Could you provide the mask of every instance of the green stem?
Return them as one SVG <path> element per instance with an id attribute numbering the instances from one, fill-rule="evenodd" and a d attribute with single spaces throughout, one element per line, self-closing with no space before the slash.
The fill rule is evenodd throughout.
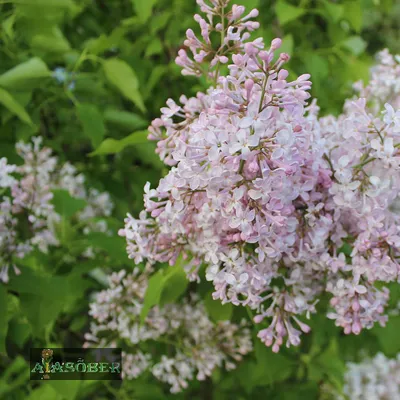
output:
<path id="1" fill-rule="evenodd" d="M 267 70 L 267 72 L 265 72 L 265 79 L 263 83 L 262 90 L 261 94 L 259 107 L 258 112 L 260 113 L 262 111 L 263 107 L 263 101 L 265 96 L 266 88 L 267 83 L 269 75 Z"/>
<path id="2" fill-rule="evenodd" d="M 369 163 L 377 159 L 373 157 L 371 158 L 370 158 L 363 162 L 352 167 L 355 169 L 359 169 L 363 167 Z"/>
<path id="3" fill-rule="evenodd" d="M 246 311 L 250 319 L 250 320 L 254 325 L 255 323 L 253 319 L 254 318 L 251 311 L 249 307 L 245 307 L 246 309 Z"/>
<path id="4" fill-rule="evenodd" d="M 325 154 L 324 153 L 323 157 L 328 163 L 331 170 L 334 175 L 335 171 L 332 163 L 329 157 Z"/>
<path id="5" fill-rule="evenodd" d="M 245 163 L 245 160 L 242 159 L 240 162 L 240 164 L 238 172 L 240 175 L 243 171 Z"/>

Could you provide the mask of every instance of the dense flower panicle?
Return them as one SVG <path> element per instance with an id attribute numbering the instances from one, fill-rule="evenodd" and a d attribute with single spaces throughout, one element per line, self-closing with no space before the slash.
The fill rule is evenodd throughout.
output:
<path id="1" fill-rule="evenodd" d="M 371 359 L 366 359 L 359 363 L 348 363 L 347 370 L 345 376 L 344 394 L 351 400 L 394 400 L 400 398 L 400 354 L 394 359 L 389 359 L 381 353 L 379 353 Z"/>
<path id="2" fill-rule="evenodd" d="M 145 186 L 144 209 L 137 220 L 128 214 L 120 234 L 126 237 L 128 255 L 136 262 L 169 262 L 172 266 L 180 254 L 184 257 L 189 280 L 199 280 L 198 271 L 202 264 L 207 264 L 206 279 L 214 283 L 213 297 L 224 303 L 247 306 L 256 311 L 255 322 L 269 321 L 269 327 L 259 331 L 259 338 L 276 352 L 285 341 L 287 346 L 300 344 L 300 335 L 310 329 L 298 316 L 309 318 L 324 291 L 332 295 L 329 317 L 348 334 L 371 328 L 376 321 L 383 326 L 388 318 L 383 314 L 390 293 L 386 288 L 378 289 L 375 282 L 395 282 L 399 280 L 400 216 L 395 210 L 399 201 L 400 179 L 399 112 L 387 103 L 377 110 L 368 106 L 366 98 L 348 99 L 341 116 L 319 118 L 315 100 L 309 104 L 310 75 L 303 75 L 291 82 L 283 66 L 290 58 L 285 54 L 275 54 L 282 42 L 275 38 L 266 50 L 260 39 L 232 47 L 232 62 L 228 67 L 229 74 L 218 76 L 215 86 L 191 99 L 181 96 L 181 106 L 169 99 L 161 117 L 152 122 L 149 138 L 157 141 L 157 150 L 162 160 L 172 168 L 155 189 Z M 202 10 L 208 14 L 223 6 L 216 0 L 211 7 L 201 3 Z M 399 79 L 393 79 L 386 93 L 396 92 Z M 376 79 L 362 91 L 373 93 Z M 384 53 L 384 63 L 391 65 L 390 56 Z M 353 251 L 343 255 L 347 245 Z"/>
<path id="3" fill-rule="evenodd" d="M 46 253 L 51 246 L 55 246 L 59 244 L 56 233 L 56 225 L 60 220 L 60 216 L 56 213 L 52 201 L 53 195 L 52 190 L 61 189 L 67 190 L 72 197 L 83 199 L 87 202 L 86 207 L 78 213 L 78 218 L 82 221 L 86 221 L 84 232 L 92 230 L 106 232 L 107 226 L 104 220 L 94 221 L 93 217 L 105 217 L 110 215 L 113 207 L 110 197 L 107 193 L 101 193 L 91 187 L 88 191 L 85 186 L 85 178 L 68 162 L 60 166 L 57 158 L 52 155 L 51 149 L 42 146 L 42 137 L 36 137 L 29 143 L 18 142 L 15 149 L 24 162 L 19 166 L 8 164 L 5 158 L 0 158 L 0 280 L 6 282 L 10 279 L 8 274 L 10 266 L 13 266 L 15 272 L 20 273 L 15 264 L 15 259 L 22 258 L 36 248 Z M 21 223 L 29 226 L 29 239 L 21 236 Z"/>
<path id="4" fill-rule="evenodd" d="M 151 269 L 149 265 L 143 272 L 136 267 L 132 273 L 126 274 L 125 270 L 112 274 L 109 278 L 109 288 L 97 294 L 95 301 L 90 304 L 90 314 L 93 318 L 90 328 L 90 332 L 85 335 L 87 341 L 85 347 L 97 346 L 101 347 L 118 345 L 123 347 L 123 378 L 134 379 L 147 369 L 158 379 L 169 384 L 173 393 L 180 391 L 188 386 L 188 381 L 195 379 L 203 380 L 210 376 L 215 368 L 223 366 L 227 369 L 233 369 L 243 356 L 253 350 L 248 328 L 234 324 L 228 321 L 211 322 L 207 315 L 204 307 L 196 295 L 177 304 L 168 304 L 161 308 L 157 306 L 151 308 L 142 325 L 140 317 L 143 309 L 144 296 L 148 285 L 148 280 Z M 147 341 L 154 341 L 170 344 L 174 353 L 154 355 L 154 351 L 145 352 Z"/>

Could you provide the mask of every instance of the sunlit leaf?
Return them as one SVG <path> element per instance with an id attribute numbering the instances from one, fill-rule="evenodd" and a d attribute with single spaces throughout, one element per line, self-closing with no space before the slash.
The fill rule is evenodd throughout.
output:
<path id="1" fill-rule="evenodd" d="M 145 112 L 145 107 L 140 93 L 138 89 L 139 85 L 138 79 L 134 71 L 129 64 L 122 60 L 115 58 L 104 61 L 103 66 L 104 71 L 108 81 L 114 85 L 125 97 L 133 102 L 141 111 Z"/>
<path id="2" fill-rule="evenodd" d="M 11 112 L 16 115 L 19 119 L 26 123 L 30 125 L 34 125 L 29 115 L 25 110 L 14 98 L 11 94 L 4 89 L 0 88 L 0 103 L 4 106 Z"/>
<path id="3" fill-rule="evenodd" d="M 148 137 L 148 131 L 138 131 L 140 132 L 135 132 L 123 139 L 119 140 L 109 138 L 104 140 L 100 145 L 94 152 L 90 153 L 90 156 L 100 155 L 111 154 L 119 153 L 127 147 L 133 145 L 143 143 L 148 143 L 147 135 Z"/>

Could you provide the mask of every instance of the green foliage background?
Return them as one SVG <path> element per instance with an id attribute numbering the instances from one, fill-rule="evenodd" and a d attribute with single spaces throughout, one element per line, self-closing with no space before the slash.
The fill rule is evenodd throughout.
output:
<path id="1" fill-rule="evenodd" d="M 149 180 L 154 186 L 165 171 L 154 151 L 154 145 L 148 142 L 146 128 L 169 97 L 178 99 L 181 94 L 192 95 L 206 87 L 206 82 L 182 77 L 174 59 L 183 41 L 186 28 L 197 28 L 192 17 L 197 9 L 193 0 L 0 0 L 0 156 L 6 156 L 12 164 L 20 162 L 14 150 L 15 142 L 40 134 L 61 160 L 73 163 L 85 174 L 91 186 L 108 191 L 117 207 L 109 223 L 116 233 L 127 211 L 136 214 L 142 209 L 143 185 Z M 372 354 L 379 350 L 390 356 L 400 350 L 397 334 L 400 324 L 400 317 L 392 317 L 386 329 L 376 328 L 357 337 L 346 337 L 329 321 L 319 316 L 312 319 L 313 333 L 306 337 L 301 347 L 274 354 L 255 338 L 255 352 L 233 372 L 227 374 L 217 371 L 209 381 L 192 385 L 184 394 L 171 396 L 165 387 L 148 377 L 113 387 L 105 382 L 55 381 L 36 386 L 30 383 L 27 356 L 30 347 L 79 347 L 88 325 L 87 311 L 90 294 L 104 287 L 104 277 L 109 271 L 132 266 L 125 253 L 123 238 L 94 235 L 83 238 L 75 214 L 79 207 L 68 199 L 61 199 L 58 208 L 63 217 L 60 233 L 61 246 L 48 254 L 34 253 L 20 263 L 22 274 L 12 279 L 8 285 L 0 285 L 0 399 L 139 399 L 306 399 L 329 398 L 325 386 L 341 389 L 345 360 L 357 360 L 361 348 Z M 284 38 L 284 50 L 292 56 L 289 66 L 292 77 L 307 72 L 312 74 L 313 85 L 312 94 L 318 98 L 323 113 L 339 114 L 343 100 L 351 94 L 351 82 L 366 78 L 375 53 L 384 47 L 400 53 L 400 2 L 395 0 L 276 0 L 240 0 L 239 4 L 260 9 L 261 30 L 255 33 L 264 37 L 267 42 L 275 37 Z M 217 307 L 210 301 L 209 286 L 200 286 L 212 319 L 243 317 L 240 311 Z M 103 250 L 95 260 L 82 262 L 78 256 L 88 244 Z M 62 261 L 65 254 L 76 259 L 72 266 Z M 54 70 L 64 78 L 64 82 L 57 81 Z M 396 303 L 398 296 L 394 295 L 391 302 Z"/>

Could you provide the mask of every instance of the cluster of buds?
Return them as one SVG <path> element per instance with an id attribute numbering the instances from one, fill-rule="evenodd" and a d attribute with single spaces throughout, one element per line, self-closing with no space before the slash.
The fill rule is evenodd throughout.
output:
<path id="1" fill-rule="evenodd" d="M 229 60 L 228 56 L 233 52 L 239 52 L 244 45 L 244 42 L 250 38 L 250 32 L 259 28 L 259 23 L 250 20 L 260 15 L 257 9 L 251 10 L 249 14 L 245 15 L 245 7 L 236 5 L 233 5 L 232 9 L 228 11 L 228 6 L 229 0 L 211 0 L 211 5 L 209 5 L 203 0 L 197 0 L 201 10 L 205 14 L 206 20 L 197 14 L 193 17 L 199 25 L 201 30 L 201 41 L 190 28 L 187 30 L 184 44 L 186 48 L 190 49 L 193 57 L 189 57 L 185 49 L 180 50 L 176 59 L 176 64 L 183 68 L 182 75 L 192 75 L 200 77 L 204 74 L 208 77 L 215 80 L 218 78 L 221 65 L 227 64 Z M 207 69 L 203 68 L 207 60 Z"/>

